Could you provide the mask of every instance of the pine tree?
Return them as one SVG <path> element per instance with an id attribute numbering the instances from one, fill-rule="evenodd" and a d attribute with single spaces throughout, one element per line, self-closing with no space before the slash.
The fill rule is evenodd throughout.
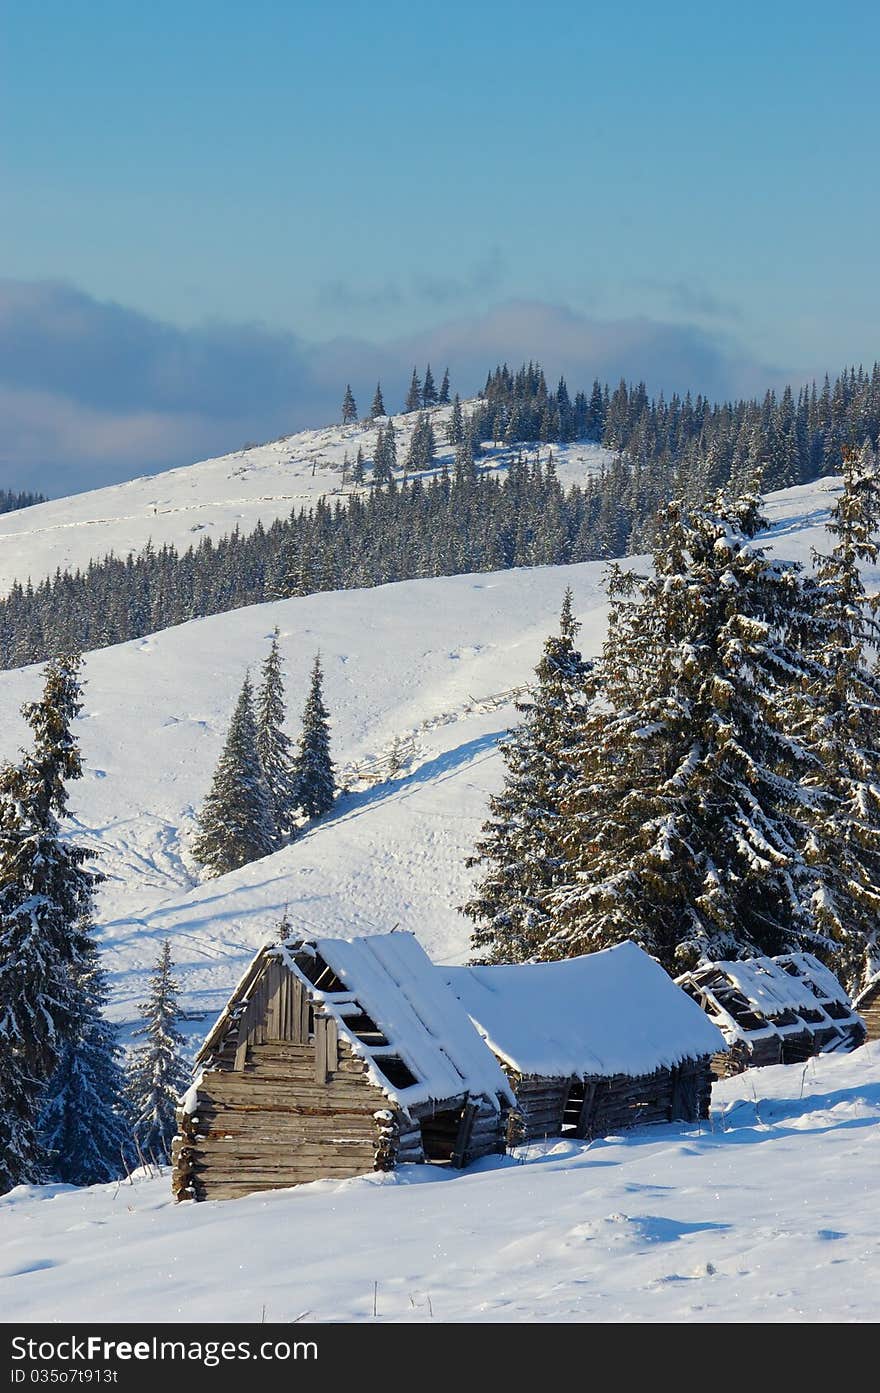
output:
<path id="1" fill-rule="evenodd" d="M 47 1172 L 57 1181 L 77 1185 L 90 1185 L 115 1180 L 132 1157 L 130 1130 L 126 1116 L 125 1081 L 117 1028 L 102 1014 L 108 997 L 106 975 L 100 966 L 97 948 L 91 943 L 74 975 L 78 1008 L 74 1028 L 66 1040 L 58 1064 L 43 1097 L 39 1123 L 39 1141 Z"/>
<path id="2" fill-rule="evenodd" d="M 844 450 L 842 493 L 827 528 L 836 541 L 830 555 L 813 555 L 822 597 L 820 616 L 825 623 L 817 676 L 795 707 L 801 717 L 801 733 L 818 755 L 820 767 L 808 782 L 820 795 L 813 812 L 807 852 L 821 879 L 812 900 L 817 920 L 835 943 L 829 955 L 831 964 L 853 992 L 880 969 L 880 675 L 876 667 L 869 666 L 868 654 L 880 648 L 880 597 L 866 594 L 859 563 L 875 567 L 880 553 L 880 472 L 877 458 L 867 441 L 860 452 Z"/>
<path id="3" fill-rule="evenodd" d="M 363 485 L 365 477 L 364 462 L 363 449 L 359 445 L 352 474 L 352 481 L 355 486 L 359 487 Z"/>
<path id="4" fill-rule="evenodd" d="M 790 729 L 788 706 L 793 690 L 814 676 L 811 654 L 819 632 L 817 587 L 794 565 L 784 566 L 769 559 L 751 540 L 765 523 L 753 496 L 691 512 L 670 504 L 655 556 L 655 576 L 643 579 L 613 567 L 610 583 L 611 621 L 600 667 L 603 699 L 586 718 L 577 759 L 581 780 L 569 807 L 567 883 L 551 895 L 554 926 L 540 955 L 565 958 L 632 938 L 674 972 L 706 960 L 829 945 L 807 906 L 815 877 L 802 852 L 807 830 L 803 777 L 816 762 Z"/>
<path id="5" fill-rule="evenodd" d="M 377 382 L 376 389 L 370 411 L 371 420 L 386 416 L 386 412 L 380 382 Z"/>
<path id="6" fill-rule="evenodd" d="M 408 413 L 419 410 L 422 402 L 422 389 L 415 366 L 414 366 L 411 381 L 404 407 L 404 411 Z"/>
<path id="7" fill-rule="evenodd" d="M 286 711 L 279 644 L 279 631 L 276 627 L 273 634 L 269 652 L 263 664 L 261 681 L 256 704 L 256 747 L 268 792 L 276 845 L 285 845 L 297 836 L 296 814 L 297 792 L 291 749 L 292 743 L 284 728 Z"/>
<path id="8" fill-rule="evenodd" d="M 439 392 L 438 401 L 438 405 L 445 405 L 449 403 L 450 399 L 450 393 L 449 370 L 447 366 L 444 373 Z"/>
<path id="9" fill-rule="evenodd" d="M 429 468 L 436 456 L 436 439 L 430 418 L 427 414 L 421 413 L 413 430 L 405 463 L 406 471 L 414 472 Z"/>
<path id="10" fill-rule="evenodd" d="M 437 392 L 430 364 L 428 364 L 426 370 L 421 396 L 422 405 L 426 408 L 433 405 L 437 404 Z"/>
<path id="11" fill-rule="evenodd" d="M 350 384 L 347 384 L 345 395 L 342 406 L 342 424 L 350 424 L 358 421 L 358 415 L 356 403 L 352 393 Z"/>
<path id="12" fill-rule="evenodd" d="M 458 394 L 455 395 L 447 433 L 449 443 L 456 445 L 460 444 L 464 437 L 464 426 L 462 409 Z"/>
<path id="13" fill-rule="evenodd" d="M 79 657 L 61 657 L 47 665 L 42 699 L 21 708 L 33 735 L 33 750 L 24 754 L 21 765 L 0 770 L 0 1052 L 0 1192 L 23 1181 L 40 1179 L 41 1164 L 36 1127 L 41 1092 L 57 1067 L 67 1042 L 74 1036 L 82 1009 L 77 981 L 91 948 L 90 928 L 95 887 L 104 877 L 88 867 L 96 854 L 62 837 L 60 822 L 68 811 L 67 781 L 82 777 L 80 752 L 70 726 L 83 707 Z"/>
<path id="14" fill-rule="evenodd" d="M 390 417 L 387 421 L 383 444 L 383 459 L 387 478 L 391 478 L 398 462 L 396 435 L 392 419 Z"/>
<path id="15" fill-rule="evenodd" d="M 185 1041 L 177 1026 L 182 1017 L 178 1004 L 179 982 L 174 978 L 170 942 L 165 939 L 150 980 L 148 997 L 139 1007 L 144 1024 L 133 1033 L 136 1038 L 145 1037 L 145 1043 L 134 1051 L 130 1066 L 127 1088 L 133 1135 L 139 1155 L 145 1160 L 165 1164 L 170 1158 L 171 1142 L 176 1132 L 176 1111 L 179 1097 L 189 1084 L 190 1071 L 181 1052 Z"/>
<path id="16" fill-rule="evenodd" d="M 211 787 L 198 818 L 198 834 L 191 848 L 196 859 L 216 875 L 222 875 L 270 853 L 275 848 L 270 796 L 263 773 L 257 748 L 257 733 L 250 677 L 246 676 L 233 716 L 222 754 L 214 775 Z"/>
<path id="17" fill-rule="evenodd" d="M 323 676 L 319 654 L 313 666 L 310 690 L 303 714 L 302 732 L 298 744 L 295 765 L 298 806 L 309 819 L 321 816 L 332 807 L 335 796 L 334 770 L 330 755 L 328 713 L 324 705 L 322 692 Z"/>
<path id="18" fill-rule="evenodd" d="M 484 874 L 463 912 L 473 920 L 472 946 L 479 962 L 522 962 L 538 954 L 552 924 L 547 905 L 549 893 L 562 882 L 566 862 L 562 841 L 567 825 L 564 807 L 576 784 L 574 754 L 591 688 L 592 664 L 584 661 L 574 644 L 579 627 L 572 614 L 572 590 L 565 589 L 559 634 L 548 637 L 536 673 L 538 682 L 528 699 L 515 703 L 523 721 L 500 747 L 507 771 L 502 792 L 490 799 L 490 815 L 467 865 L 480 867 Z"/>

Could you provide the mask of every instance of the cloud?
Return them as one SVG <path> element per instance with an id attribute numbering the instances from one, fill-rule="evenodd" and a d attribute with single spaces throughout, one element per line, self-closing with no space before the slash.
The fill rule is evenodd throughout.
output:
<path id="1" fill-rule="evenodd" d="M 669 281 L 642 278 L 632 282 L 635 287 L 658 293 L 672 309 L 692 316 L 738 322 L 742 317 L 742 311 L 738 305 L 717 295 L 696 281 L 677 280 Z"/>
<path id="2" fill-rule="evenodd" d="M 425 271 L 416 272 L 407 279 L 395 282 L 387 279 L 381 286 L 361 286 L 341 277 L 320 284 L 315 295 L 315 303 L 320 306 L 340 310 L 372 310 L 376 312 L 424 302 L 437 306 L 444 306 L 498 292 L 505 277 L 506 263 L 500 247 L 493 245 L 469 265 L 460 277 Z"/>
<path id="3" fill-rule="evenodd" d="M 563 372 L 571 389 L 590 386 L 593 380 L 644 379 L 650 392 L 701 391 L 714 398 L 762 391 L 781 382 L 781 374 L 761 366 L 726 339 L 697 327 L 647 319 L 601 320 L 541 301 L 509 300 L 479 314 L 459 317 L 383 344 L 343 336 L 319 344 L 257 324 L 214 323 L 183 329 L 120 305 L 102 302 L 65 283 L 0 281 L 0 487 L 39 489 L 57 496 L 235 450 L 246 440 L 262 440 L 338 418 L 344 384 L 349 381 L 363 407 L 380 378 L 389 408 L 400 409 L 413 365 L 432 364 L 436 377 L 449 365 L 453 388 L 465 396 L 477 391 L 496 362 L 540 359 L 553 382 Z M 472 290 L 481 274 L 489 285 L 494 274 L 488 261 L 467 271 Z"/>

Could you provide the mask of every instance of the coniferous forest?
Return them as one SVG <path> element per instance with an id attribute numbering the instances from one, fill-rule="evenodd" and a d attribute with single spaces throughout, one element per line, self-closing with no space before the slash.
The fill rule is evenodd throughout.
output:
<path id="1" fill-rule="evenodd" d="M 43 494 L 24 491 L 15 492 L 0 488 L 0 514 L 16 511 L 47 501 Z"/>
<path id="2" fill-rule="evenodd" d="M 504 365 L 490 374 L 475 407 L 464 413 L 456 401 L 449 426 L 456 462 L 425 479 L 417 472 L 432 463 L 436 441 L 421 382 L 411 389 L 412 409 L 423 413 L 409 456 L 398 460 L 392 428 L 385 428 L 368 477 L 362 460 L 357 472 L 371 487 L 332 504 L 326 500 L 247 535 L 235 532 L 215 543 L 210 537 L 181 554 L 174 546 L 145 547 L 138 556 L 112 557 L 32 586 L 16 584 L 0 605 L 0 666 L 15 667 L 66 652 L 104 647 L 191 619 L 270 599 L 430 576 L 621 557 L 653 548 L 659 511 L 673 497 L 696 504 L 719 490 L 776 489 L 839 472 L 844 452 L 880 435 L 880 368 L 846 370 L 834 382 L 748 401 L 714 404 L 702 396 L 649 399 L 644 384 L 570 393 L 564 381 L 549 391 L 542 368 L 532 363 L 514 373 Z M 552 446 L 577 439 L 599 441 L 617 454 L 600 475 L 564 490 L 553 469 Z M 512 458 L 504 477 L 479 465 L 480 442 L 504 443 Z"/>
<path id="3" fill-rule="evenodd" d="M 802 950 L 817 954 L 854 990 L 878 970 L 880 895 L 880 678 L 876 666 L 878 600 L 865 592 L 859 563 L 877 563 L 880 528 L 880 463 L 868 443 L 843 459 L 844 490 L 829 522 L 830 550 L 815 556 L 813 570 L 773 559 L 753 540 L 766 525 L 756 495 L 718 496 L 707 505 L 669 504 L 663 512 L 650 576 L 612 565 L 607 582 L 610 611 L 607 637 L 599 660 L 586 663 L 577 651 L 570 592 L 566 592 L 559 633 L 547 639 L 532 694 L 518 704 L 523 721 L 502 746 L 507 775 L 469 861 L 481 872 L 473 897 L 462 909 L 473 921 L 472 943 L 478 961 L 505 962 L 563 959 L 633 939 L 675 974 L 702 962 Z"/>

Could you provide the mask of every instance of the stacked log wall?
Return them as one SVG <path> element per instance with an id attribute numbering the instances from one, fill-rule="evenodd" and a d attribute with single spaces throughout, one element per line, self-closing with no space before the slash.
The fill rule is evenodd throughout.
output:
<path id="1" fill-rule="evenodd" d="M 860 998 L 856 1010 L 865 1023 L 868 1041 L 880 1039 L 880 980 L 869 987 Z"/>
<path id="2" fill-rule="evenodd" d="M 663 1068 L 642 1076 L 617 1075 L 606 1078 L 588 1078 L 584 1080 L 584 1098 L 577 1127 L 567 1134 L 586 1139 L 642 1125 L 680 1120 L 695 1121 L 709 1117 L 712 1076 L 711 1062 L 708 1058 L 687 1060 L 674 1069 Z M 511 1075 L 518 1105 L 510 1118 L 508 1141 L 511 1146 L 561 1134 L 566 1104 L 573 1080 Z"/>
<path id="3" fill-rule="evenodd" d="M 326 1083 L 316 1079 L 316 1051 L 314 1045 L 270 1040 L 250 1046 L 242 1069 L 220 1068 L 206 1071 L 198 1088 L 195 1111 L 179 1114 L 180 1137 L 175 1144 L 175 1191 L 179 1198 L 224 1198 L 326 1178 L 345 1178 L 375 1169 L 380 1157 L 380 1126 L 376 1114 L 387 1109 L 387 1099 L 368 1079 L 365 1065 L 344 1042 L 337 1042 L 336 1068 L 326 1072 Z"/>

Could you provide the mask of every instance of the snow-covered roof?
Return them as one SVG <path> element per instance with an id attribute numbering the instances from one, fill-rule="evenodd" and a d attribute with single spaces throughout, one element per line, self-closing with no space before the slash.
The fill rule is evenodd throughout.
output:
<path id="1" fill-rule="evenodd" d="M 853 1002 L 854 1009 L 857 1011 L 861 1005 L 867 1005 L 874 997 L 880 988 L 880 972 L 871 978 L 863 987 Z"/>
<path id="2" fill-rule="evenodd" d="M 847 993 L 834 974 L 810 953 L 798 952 L 771 957 L 761 956 L 745 960 L 721 961 L 704 966 L 677 979 L 685 989 L 703 999 L 707 1010 L 728 1039 L 754 1040 L 775 1034 L 783 1036 L 802 1032 L 806 1025 L 813 1029 L 832 1027 L 841 1032 L 858 1021 Z"/>
<path id="3" fill-rule="evenodd" d="M 413 934 L 399 931 L 353 938 L 317 938 L 281 946 L 276 950 L 291 969 L 296 970 L 291 950 L 298 952 L 311 945 L 349 991 L 345 993 L 311 990 L 337 1020 L 341 1037 L 347 1039 L 355 1053 L 368 1060 L 373 1081 L 402 1106 L 450 1099 L 466 1093 L 514 1101 L 505 1075 Z M 389 1043 L 384 1046 L 366 1045 L 346 1023 L 358 1006 L 370 1016 Z M 407 1087 L 393 1087 L 381 1069 L 383 1056 L 400 1058 L 417 1080 Z"/>
<path id="4" fill-rule="evenodd" d="M 726 1049 L 724 1038 L 699 1007 L 669 977 L 660 965 L 634 943 L 626 942 L 615 947 L 561 962 L 438 969 L 497 1056 L 518 1073 L 550 1077 L 637 1076 Z"/>
<path id="5" fill-rule="evenodd" d="M 398 932 L 353 938 L 298 937 L 261 949 L 197 1056 L 201 1062 L 219 1045 L 227 1028 L 260 980 L 262 964 L 275 956 L 302 982 L 310 995 L 336 1020 L 340 1037 L 348 1042 L 353 1052 L 368 1062 L 370 1080 L 403 1109 L 431 1101 L 442 1102 L 469 1094 L 514 1101 L 504 1072 L 412 933 Z M 402 1061 L 413 1082 L 393 1082 L 383 1071 L 383 1062 Z M 322 975 L 308 972 L 309 961 L 325 964 L 337 981 L 321 987 Z M 359 1028 L 364 1016 L 369 1017 L 369 1031 Z M 390 1072 L 399 1077 L 401 1072 L 392 1063 Z"/>

